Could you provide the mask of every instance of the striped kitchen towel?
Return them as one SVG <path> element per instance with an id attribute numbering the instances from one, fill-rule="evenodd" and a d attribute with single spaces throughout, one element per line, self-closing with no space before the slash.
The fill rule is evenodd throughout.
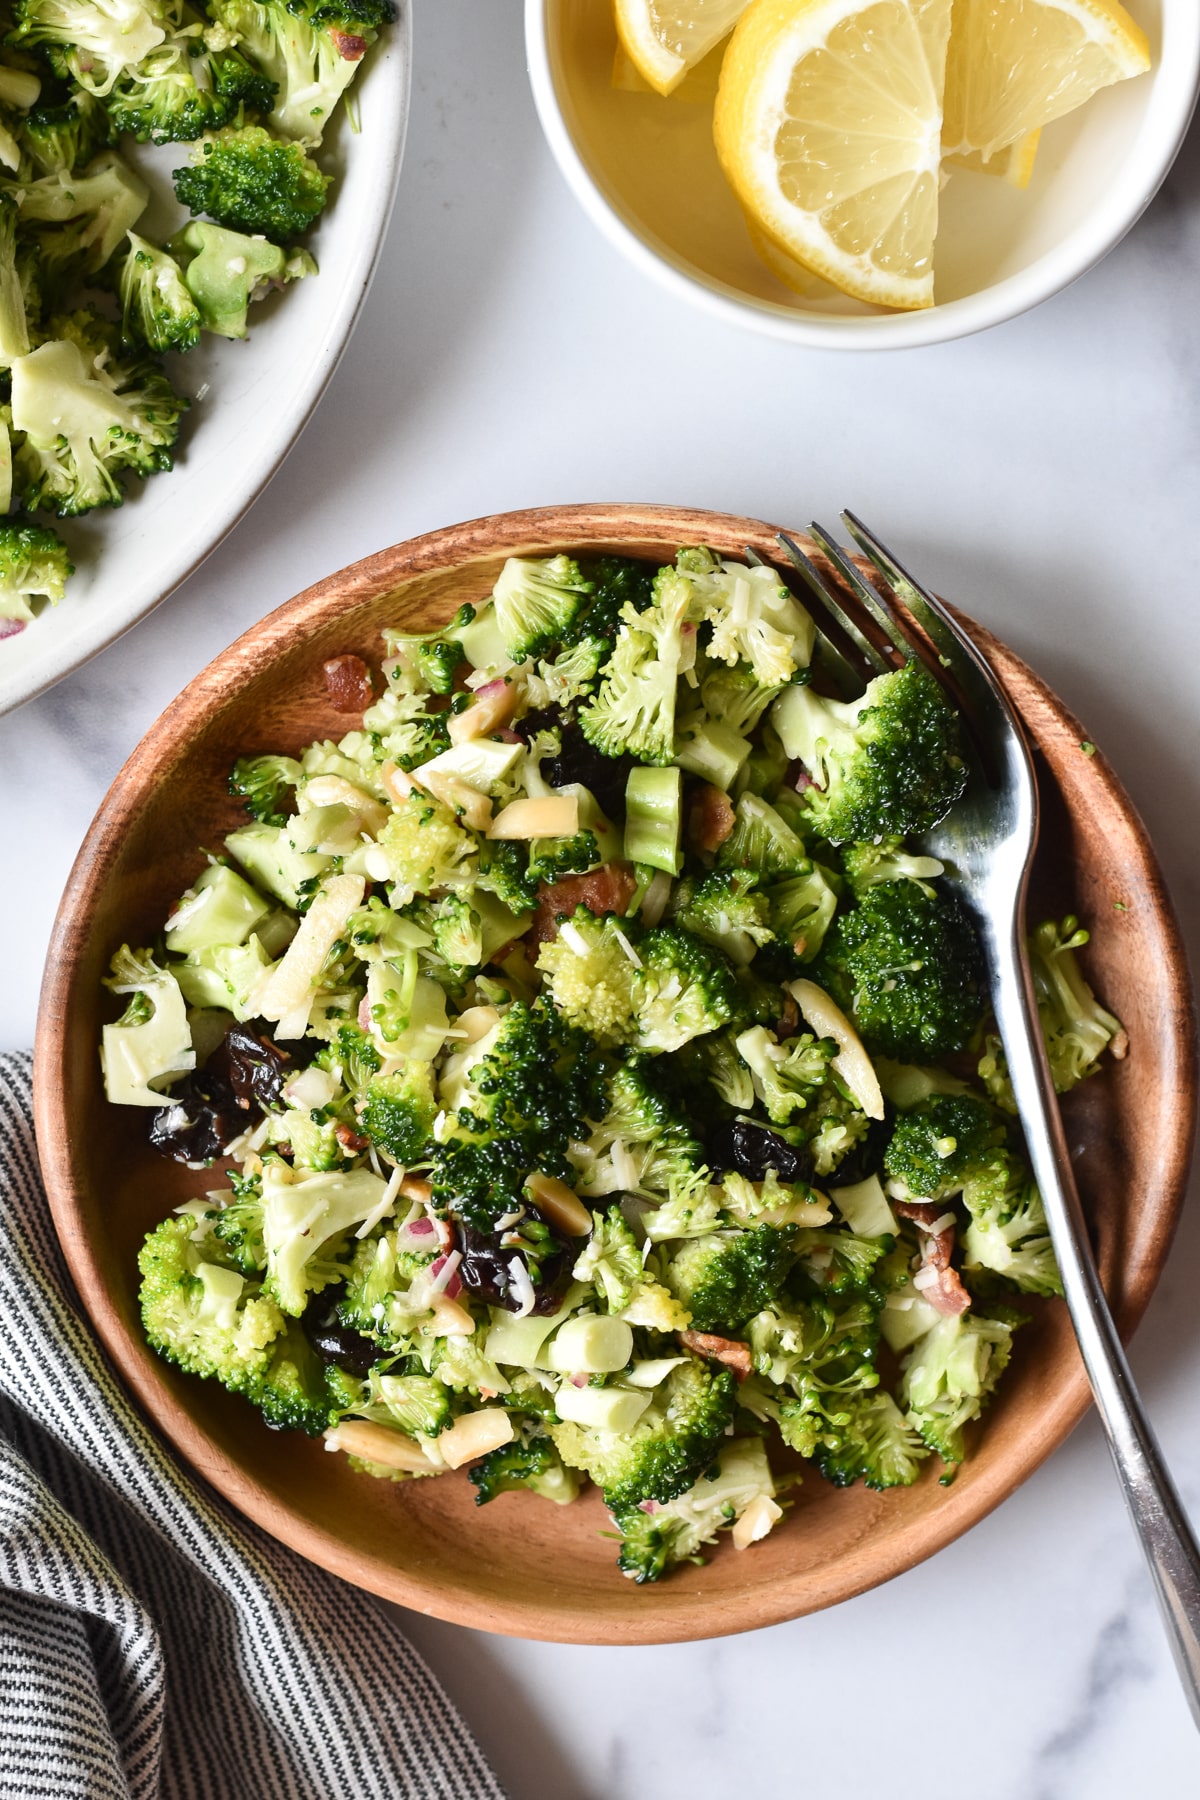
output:
<path id="1" fill-rule="evenodd" d="M 394 1624 L 361 1593 L 309 1565 L 236 1516 L 182 1471 L 134 1408 L 80 1312 L 50 1221 L 38 1171 L 32 1121 L 30 1059 L 0 1056 L 0 1797 L 4 1800 L 119 1800 L 185 1796 L 201 1800 L 367 1800 L 501 1800 L 501 1789 L 447 1697 Z"/>

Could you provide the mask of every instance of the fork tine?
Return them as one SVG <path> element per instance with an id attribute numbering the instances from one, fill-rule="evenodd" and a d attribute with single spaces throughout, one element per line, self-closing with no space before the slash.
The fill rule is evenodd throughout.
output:
<path id="1" fill-rule="evenodd" d="M 859 602 L 896 652 L 899 661 L 888 662 L 888 667 L 894 667 L 911 656 L 913 647 L 885 600 L 863 578 L 832 535 L 815 522 L 809 527 L 812 537 L 849 591 Z M 886 658 L 888 653 L 879 645 L 879 649 Z"/>
<path id="2" fill-rule="evenodd" d="M 984 714 L 998 705 L 1011 717 L 1011 710 L 984 657 L 941 600 L 915 580 L 893 554 L 851 511 L 844 511 L 841 518 L 857 544 L 901 600 L 933 644 L 962 692 Z"/>
<path id="3" fill-rule="evenodd" d="M 832 620 L 842 637 L 849 640 L 861 665 L 854 672 L 864 681 L 889 670 L 891 666 L 863 632 L 857 622 L 831 590 L 815 566 L 788 534 L 780 532 L 777 539 L 797 569 L 826 620 Z M 846 662 L 854 663 L 835 642 L 835 646 Z"/>

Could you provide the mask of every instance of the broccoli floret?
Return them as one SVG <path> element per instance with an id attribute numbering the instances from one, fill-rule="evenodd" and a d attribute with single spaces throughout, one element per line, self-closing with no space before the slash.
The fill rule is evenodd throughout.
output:
<path id="1" fill-rule="evenodd" d="M 438 1109 L 431 1064 L 407 1058 L 403 1067 L 394 1073 L 375 1075 L 368 1083 L 365 1102 L 360 1118 L 361 1129 L 400 1167 L 408 1166 L 419 1158 L 429 1138 Z"/>
<path id="2" fill-rule="evenodd" d="M 476 1505 L 484 1505 L 505 1492 L 527 1490 L 557 1504 L 569 1504 L 578 1497 L 580 1483 L 577 1473 L 563 1464 L 552 1441 L 547 1437 L 534 1437 L 526 1443 L 514 1442 L 489 1453 L 469 1469 L 469 1476 L 476 1489 Z"/>
<path id="3" fill-rule="evenodd" d="M 838 893 L 831 884 L 829 873 L 818 864 L 810 864 L 807 871 L 774 883 L 764 891 L 771 930 L 780 941 L 788 946 L 801 964 L 809 963 L 818 955 L 837 911 Z"/>
<path id="4" fill-rule="evenodd" d="M 818 784 L 806 790 L 804 800 L 814 824 L 831 842 L 864 842 L 927 831 L 945 815 L 964 790 L 967 773 L 962 751 L 959 719 L 935 677 L 915 659 L 901 669 L 875 678 L 857 702 L 838 702 L 819 695 L 809 686 L 791 686 L 772 708 L 771 720 L 789 756 L 800 759 Z"/>
<path id="5" fill-rule="evenodd" d="M 757 949 L 772 938 L 773 931 L 768 918 L 768 901 L 766 895 L 756 891 L 757 877 L 753 872 L 740 870 L 720 870 L 697 879 L 689 877 L 678 883 L 672 895 L 671 918 L 694 935 L 722 949 L 735 965 L 744 966 L 751 961 Z"/>
<path id="6" fill-rule="evenodd" d="M 66 517 L 100 506 L 118 506 L 124 498 L 116 477 L 124 469 L 145 476 L 171 467 L 182 414 L 190 402 L 174 392 L 162 371 L 150 361 L 127 357 L 120 347 L 118 330 L 89 309 L 52 322 L 50 340 L 12 364 L 12 413 L 14 426 L 26 436 L 14 460 L 14 484 L 28 509 L 48 509 Z"/>
<path id="7" fill-rule="evenodd" d="M 550 559 L 507 559 L 492 590 L 496 625 L 509 656 L 517 663 L 541 654 L 566 637 L 592 591 L 576 562 L 562 554 Z"/>
<path id="8" fill-rule="evenodd" d="M 450 748 L 447 713 L 430 713 L 425 710 L 427 699 L 425 694 L 401 693 L 389 688 L 363 715 L 363 728 L 377 739 L 381 760 L 390 760 L 403 770 L 409 770 Z M 512 844 L 498 846 L 510 850 L 520 847 Z"/>
<path id="9" fill-rule="evenodd" d="M 1026 1166 L 1018 1158 L 1008 1158 L 1005 1166 L 988 1168 L 983 1179 L 968 1180 L 962 1196 L 972 1216 L 964 1240 L 964 1267 L 995 1272 L 1024 1292 L 1036 1294 L 1062 1294 L 1062 1285 L 1040 1191 Z"/>
<path id="10" fill-rule="evenodd" d="M 428 895 L 441 888 L 465 888 L 471 885 L 477 869 L 478 841 L 472 832 L 460 825 L 447 805 L 429 795 L 414 792 L 393 810 L 378 839 L 396 890 L 394 904 L 407 904 L 418 894 Z"/>
<path id="11" fill-rule="evenodd" d="M 734 1329 L 770 1304 L 786 1279 L 793 1263 L 797 1227 L 764 1225 L 750 1230 L 720 1231 L 682 1241 L 672 1252 L 665 1276 L 667 1287 L 691 1311 L 693 1327 L 704 1332 L 724 1327 Z"/>
<path id="12" fill-rule="evenodd" d="M 672 569 L 665 569 L 655 580 L 653 606 L 640 613 L 630 604 L 621 609 L 622 624 L 598 692 L 581 710 L 579 722 L 588 741 L 606 756 L 632 755 L 644 764 L 663 765 L 673 762 L 677 687 L 683 652 L 683 636 L 691 589 Z"/>
<path id="13" fill-rule="evenodd" d="M 631 1042 L 635 1036 L 634 961 L 623 945 L 633 943 L 624 924 L 608 919 L 598 919 L 581 906 L 560 928 L 558 935 L 540 947 L 536 967 L 544 975 L 555 1006 L 576 1026 L 588 1032 L 598 1044 L 609 1047 Z"/>
<path id="14" fill-rule="evenodd" d="M 275 1429 L 300 1430 L 313 1437 L 320 1435 L 332 1421 L 335 1409 L 326 1381 L 325 1367 L 298 1325 L 291 1324 L 272 1344 L 270 1361 L 261 1386 L 254 1395 L 268 1425 Z"/>
<path id="15" fill-rule="evenodd" d="M 653 603 L 657 564 L 631 558 L 607 556 L 581 563 L 581 571 L 590 588 L 590 597 L 562 638 L 565 646 L 604 643 L 610 648 L 623 616 L 644 611 Z"/>
<path id="16" fill-rule="evenodd" d="M 214 21 L 264 73 L 277 91 L 269 122 L 275 130 L 304 144 L 317 145 L 339 99 L 353 80 L 378 28 L 395 17 L 388 0 L 261 0 L 212 0 L 209 11 Z"/>
<path id="17" fill-rule="evenodd" d="M 1089 935 L 1074 916 L 1067 916 L 1060 925 L 1053 920 L 1041 923 L 1027 940 L 1042 1033 L 1056 1091 L 1063 1094 L 1097 1072 L 1102 1052 L 1112 1042 L 1115 1054 L 1124 1053 L 1124 1033 L 1119 1020 L 1100 1004 L 1083 974 L 1076 953 L 1089 942 Z M 996 1103 L 1014 1114 L 1017 1110 L 1000 1038 L 989 1032 L 978 1072 Z"/>
<path id="18" fill-rule="evenodd" d="M 343 1274 L 344 1285 L 337 1299 L 337 1315 L 341 1323 L 365 1335 L 387 1342 L 404 1338 L 424 1312 L 427 1304 L 419 1292 L 415 1305 L 410 1291 L 438 1252 L 436 1237 L 416 1238 L 399 1228 L 357 1242 Z"/>
<path id="19" fill-rule="evenodd" d="M 906 880 L 913 880 L 932 898 L 936 891 L 928 884 L 943 873 L 943 864 L 935 858 L 917 855 L 905 850 L 902 839 L 890 836 L 873 843 L 853 843 L 844 845 L 841 850 L 841 862 L 852 891 L 858 897 L 876 884 Z"/>
<path id="20" fill-rule="evenodd" d="M 16 359 L 29 353 L 30 341 L 23 288 L 16 264 L 16 236 L 18 215 L 16 203 L 9 194 L 0 194 L 0 368 L 9 367 Z"/>
<path id="21" fill-rule="evenodd" d="M 650 1406 L 631 1429 L 618 1434 L 563 1421 L 550 1426 L 550 1433 L 566 1466 L 584 1471 L 604 1490 L 605 1503 L 616 1513 L 649 1500 L 668 1502 L 685 1492 L 716 1457 L 735 1410 L 735 1378 L 729 1369 L 690 1358 L 670 1371 L 654 1391 Z"/>
<path id="22" fill-rule="evenodd" d="M 857 1028 L 869 1050 L 903 1061 L 926 1062 L 966 1048 L 983 1012 L 983 963 L 976 933 L 968 914 L 956 898 L 938 892 L 931 900 L 916 884 L 906 881 L 882 884 L 868 890 L 854 909 L 838 915 L 827 936 L 813 976 L 833 997 Z"/>
<path id="23" fill-rule="evenodd" d="M 483 840 L 479 847 L 479 869 L 477 885 L 485 891 L 493 894 L 511 911 L 518 915 L 535 905 L 538 897 L 538 881 L 530 874 L 528 850 L 522 842 Z"/>
<path id="24" fill-rule="evenodd" d="M 94 275 L 104 269 L 129 231 L 138 222 L 149 200 L 149 190 L 139 176 L 112 151 L 97 156 L 83 171 L 70 175 L 57 173 L 22 183 L 17 193 L 22 227 L 28 230 L 44 259 L 81 276 Z M 102 323 L 96 314 L 94 325 Z"/>
<path id="25" fill-rule="evenodd" d="M 643 1274 L 643 1262 L 640 1245 L 625 1220 L 618 1205 L 614 1204 L 603 1213 L 594 1214 L 593 1231 L 572 1272 L 575 1280 L 592 1284 L 608 1313 L 621 1313 L 629 1304 L 635 1288 Z"/>
<path id="26" fill-rule="evenodd" d="M 985 1177 L 989 1168 L 1006 1168 L 1005 1133 L 990 1105 L 971 1094 L 935 1096 L 916 1105 L 897 1120 L 883 1159 L 889 1192 L 902 1200 L 935 1202 L 960 1194 L 969 1179 Z"/>
<path id="27" fill-rule="evenodd" d="M 369 1378 L 369 1392 L 373 1404 L 364 1409 L 368 1417 L 376 1417 L 382 1422 L 396 1425 L 410 1436 L 436 1436 L 451 1423 L 452 1408 L 448 1383 L 427 1374 L 392 1375 L 381 1368 L 372 1368 Z"/>
<path id="28" fill-rule="evenodd" d="M 466 1099 L 431 1151 L 433 1194 L 476 1228 L 487 1232 L 495 1218 L 525 1205 L 524 1181 L 534 1170 L 571 1183 L 576 1173 L 566 1155 L 568 1146 L 586 1135 L 585 1117 L 597 1106 L 590 1044 L 541 1001 L 531 1006 L 518 1001 L 509 1007 L 496 1040 L 466 1074 Z"/>
<path id="29" fill-rule="evenodd" d="M 685 1494 L 665 1505 L 654 1503 L 650 1512 L 634 1506 L 613 1515 L 622 1539 L 617 1564 L 623 1574 L 640 1583 L 659 1579 L 670 1567 L 687 1560 L 701 1562 L 698 1553 L 703 1546 L 717 1541 L 720 1530 L 734 1525 L 752 1505 L 755 1509 L 755 1527 L 750 1541 L 763 1538 L 783 1513 L 775 1501 L 775 1487 L 761 1439 L 734 1439 L 723 1446 L 716 1461 Z"/>
<path id="30" fill-rule="evenodd" d="M 305 233 L 324 209 L 329 181 L 299 144 L 278 138 L 260 125 L 224 128 L 203 138 L 192 154 L 192 165 L 175 171 L 173 179 L 177 199 L 195 215 L 206 214 L 227 227 L 282 242 Z"/>
<path id="31" fill-rule="evenodd" d="M 556 706 L 564 709 L 593 691 L 599 672 L 611 653 L 611 641 L 601 638 L 586 638 L 551 659 L 538 662 L 535 679 L 526 678 L 528 696 L 538 706 Z"/>
<path id="32" fill-rule="evenodd" d="M 963 1430 L 968 1423 L 979 1416 L 1010 1359 L 1013 1329 L 1022 1322 L 1018 1314 L 991 1318 L 973 1308 L 970 1312 L 940 1319 L 918 1342 L 905 1361 L 901 1397 L 908 1410 L 909 1420 L 926 1443 L 947 1463 L 960 1463 L 964 1456 Z"/>
<path id="33" fill-rule="evenodd" d="M 121 270 L 120 295 L 123 312 L 123 331 L 126 339 L 141 342 L 156 352 L 186 352 L 196 347 L 200 338 L 201 316 L 177 263 L 163 250 L 130 231 L 129 249 Z"/>
<path id="34" fill-rule="evenodd" d="M 118 132 L 128 132 L 140 142 L 166 143 L 191 141 L 241 118 L 243 110 L 270 111 L 274 96 L 275 84 L 233 47 L 209 49 L 197 35 L 199 20 L 192 26 L 190 9 L 184 9 L 189 25 L 173 34 L 135 66 L 121 73 L 104 104 L 111 124 Z"/>
<path id="35" fill-rule="evenodd" d="M 302 768 L 295 759 L 280 755 L 268 754 L 255 757 L 240 757 L 229 775 L 229 791 L 235 797 L 243 800 L 250 815 L 260 823 L 276 826 L 287 825 L 289 814 L 284 808 L 285 790 L 295 788 L 302 778 Z"/>
<path id="36" fill-rule="evenodd" d="M 46 46 L 57 70 L 90 95 L 107 96 L 119 76 L 163 44 L 167 36 L 167 19 L 156 0 L 144 5 L 143 0 L 16 0 L 12 41 L 23 46 Z"/>
<path id="37" fill-rule="evenodd" d="M 39 105 L 30 110 L 21 123 L 19 137 L 33 164 L 42 174 L 72 174 L 87 163 L 112 140 L 103 105 L 83 89 L 75 91 L 64 103 Z"/>
<path id="38" fill-rule="evenodd" d="M 265 1270 L 267 1260 L 263 1234 L 261 1178 L 257 1176 L 240 1177 L 233 1174 L 230 1179 L 234 1197 L 225 1203 L 212 1220 L 213 1231 L 223 1244 L 225 1257 L 244 1275 L 253 1276 Z"/>
<path id="39" fill-rule="evenodd" d="M 234 1391 L 256 1398 L 272 1358 L 272 1346 L 286 1325 L 279 1308 L 234 1269 L 208 1221 L 198 1221 L 191 1214 L 166 1218 L 147 1238 L 139 1254 L 141 1316 L 147 1337 L 155 1351 L 193 1374 L 216 1379 Z"/>
<path id="40" fill-rule="evenodd" d="M 888 1392 L 878 1389 L 845 1396 L 839 1403 L 838 1412 L 846 1417 L 816 1446 L 816 1461 L 823 1477 L 837 1486 L 845 1486 L 861 1479 L 868 1488 L 879 1490 L 911 1485 L 919 1475 L 921 1462 L 929 1455 L 929 1449 Z"/>
<path id="41" fill-rule="evenodd" d="M 55 605 L 63 597 L 66 581 L 75 570 L 66 547 L 52 529 L 14 520 L 0 522 L 0 619 L 31 620 L 34 616 L 33 599 L 41 599 Z"/>
<path id="42" fill-rule="evenodd" d="M 625 1188 L 659 1198 L 683 1199 L 706 1187 L 710 1178 L 700 1142 L 683 1113 L 653 1085 L 651 1067 L 637 1060 L 619 1064 L 608 1081 L 606 1114 L 588 1135 L 586 1147 L 589 1154 L 586 1185 L 594 1192 L 603 1193 Z M 614 1150 L 621 1166 L 616 1167 Z"/>
<path id="43" fill-rule="evenodd" d="M 863 1237 L 840 1227 L 807 1227 L 798 1234 L 795 1245 L 796 1267 L 794 1286 L 808 1284 L 809 1292 L 823 1295 L 866 1296 L 877 1306 L 883 1299 L 877 1288 L 877 1266 L 893 1245 L 890 1237 Z"/>
<path id="44" fill-rule="evenodd" d="M 717 951 L 675 925 L 638 932 L 629 921 L 597 920 L 582 907 L 539 952 L 537 968 L 545 974 L 556 1005 L 571 1022 L 587 1030 L 601 1045 L 629 1044 L 654 1055 L 679 1049 L 692 1038 L 726 1025 L 739 1009 L 738 991 L 729 964 Z"/>
<path id="45" fill-rule="evenodd" d="M 817 1040 L 808 1032 L 780 1044 L 763 1026 L 754 1026 L 737 1036 L 736 1049 L 751 1071 L 756 1093 L 773 1122 L 787 1126 L 795 1114 L 806 1111 L 818 1096 L 829 1078 L 830 1065 L 838 1047 L 831 1039 Z"/>
<path id="46" fill-rule="evenodd" d="M 719 560 L 710 550 L 699 547 L 682 550 L 677 557 L 677 570 L 693 587 L 692 617 L 701 617 L 713 628 L 705 651 L 710 658 L 728 665 L 748 664 L 756 680 L 766 687 L 779 687 L 791 681 L 811 660 L 815 635 L 811 619 L 770 568 Z"/>
<path id="47" fill-rule="evenodd" d="M 296 250 L 289 254 L 263 237 L 245 235 L 208 221 L 192 220 L 170 238 L 167 248 L 183 270 L 184 281 L 199 310 L 203 329 L 219 336 L 234 339 L 246 338 L 249 307 L 273 290 L 314 273 L 317 267 L 306 251 Z"/>
<path id="48" fill-rule="evenodd" d="M 287 1165 L 272 1158 L 264 1162 L 262 1181 L 262 1235 L 266 1261 L 265 1290 L 286 1313 L 299 1317 L 310 1295 L 343 1278 L 345 1271 L 336 1260 L 343 1250 L 345 1234 L 375 1213 L 384 1191 L 384 1182 L 365 1167 L 345 1172 L 294 1173 Z"/>
<path id="49" fill-rule="evenodd" d="M 723 870 L 748 871 L 761 876 L 798 876 L 810 874 L 812 866 L 802 840 L 775 808 L 759 796 L 745 792 L 738 801 L 733 830 L 718 852 L 717 867 Z"/>

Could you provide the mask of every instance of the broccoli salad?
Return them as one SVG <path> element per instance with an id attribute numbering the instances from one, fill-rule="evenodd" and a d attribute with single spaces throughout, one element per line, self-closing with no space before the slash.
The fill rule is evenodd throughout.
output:
<path id="1" fill-rule="evenodd" d="M 210 0 L 206 8 L 170 0 L 0 0 L 0 573 L 0 638 L 14 635 L 62 596 L 73 568 L 67 544 L 34 513 L 68 518 L 123 504 L 123 478 L 170 470 L 188 399 L 177 391 L 162 355 L 194 351 L 204 334 L 245 339 L 250 304 L 317 269 L 300 240 L 323 212 L 331 180 L 312 155 L 381 27 L 394 17 L 392 0 Z M 179 226 L 164 244 L 136 231 L 149 207 L 165 220 L 165 204 L 123 152 L 126 144 L 189 145 L 187 160 L 172 176 Z"/>
<path id="2" fill-rule="evenodd" d="M 248 814 L 180 897 L 155 944 L 117 952 L 107 984 L 126 1009 L 102 1033 L 108 1099 L 148 1109 L 151 1144 L 220 1183 L 165 1217 L 141 1250 L 143 1326 L 158 1353 L 258 1405 L 268 1425 L 315 1435 L 366 1475 L 400 1482 L 466 1468 L 481 1504 L 519 1488 L 564 1505 L 591 1480 L 613 1517 L 623 1574 L 652 1581 L 729 1531 L 738 1550 L 767 1535 L 800 1475 L 884 1489 L 913 1482 L 929 1458 L 951 1474 L 1009 1360 L 1023 1298 L 1061 1291 L 1041 1201 L 1026 1161 L 972 920 L 941 879 L 941 865 L 909 843 L 953 807 L 967 779 L 958 719 L 935 679 L 916 661 L 877 679 L 857 699 L 832 696 L 811 620 L 775 573 L 687 547 L 664 569 L 627 558 L 508 560 L 488 598 L 429 635 L 388 630 L 379 674 L 350 654 L 325 664 L 332 700 L 362 721 L 339 740 L 241 758 L 230 779 Z M 1030 942 L 1055 1085 L 1064 1093 L 1126 1047 L 1124 1031 L 1088 988 L 1077 954 L 1087 936 L 1073 919 L 1040 925 Z"/>

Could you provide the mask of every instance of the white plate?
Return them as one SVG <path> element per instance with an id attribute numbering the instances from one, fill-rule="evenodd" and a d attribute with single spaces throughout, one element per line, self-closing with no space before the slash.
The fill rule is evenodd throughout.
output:
<path id="1" fill-rule="evenodd" d="M 75 670 L 148 614 L 193 572 L 247 511 L 281 465 L 322 395 L 345 349 L 366 296 L 392 209 L 409 111 L 411 36 L 407 0 L 401 0 L 400 19 L 381 33 L 349 95 L 362 127 L 356 133 L 343 110 L 319 155 L 323 167 L 336 176 L 329 209 L 308 241 L 321 272 L 252 308 L 250 338 L 238 343 L 206 336 L 194 353 L 167 359 L 174 384 L 193 397 L 174 469 L 128 485 L 125 505 L 77 520 L 58 521 L 39 513 L 68 539 L 77 570 L 59 607 L 47 609 L 20 633 L 0 640 L 0 714 L 17 707 Z M 187 161 L 188 145 L 134 156 L 158 194 L 171 195 L 169 171 Z M 142 223 L 147 235 L 170 229 L 180 214 L 152 204 Z"/>

